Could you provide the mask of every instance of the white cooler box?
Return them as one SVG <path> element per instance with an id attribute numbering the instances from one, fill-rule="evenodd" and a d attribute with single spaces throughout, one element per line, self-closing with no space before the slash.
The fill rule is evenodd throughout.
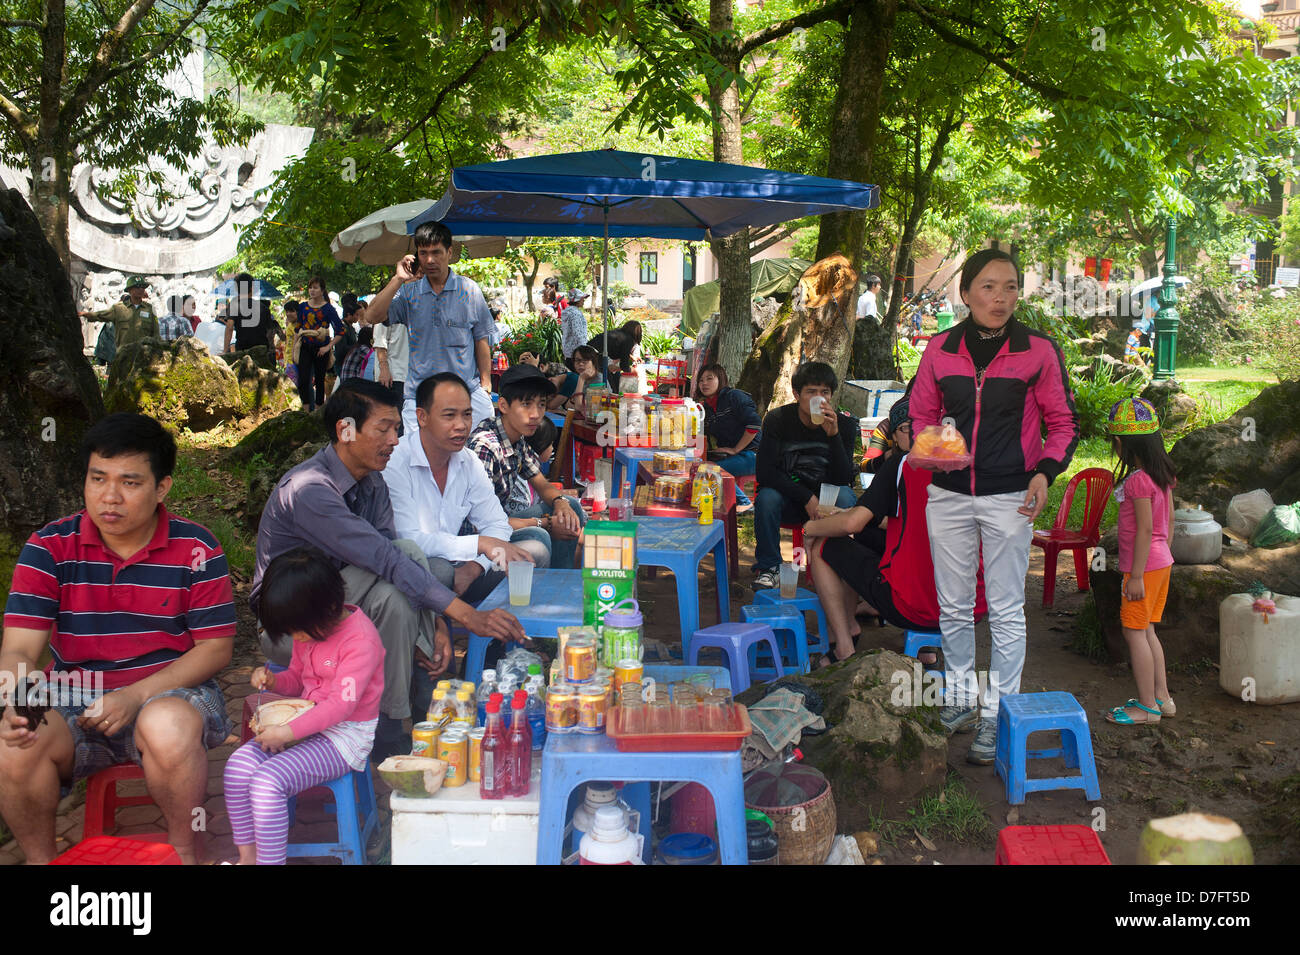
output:
<path id="1" fill-rule="evenodd" d="M 393 865 L 536 865 L 539 827 L 541 752 L 535 752 L 531 785 L 528 796 L 498 800 L 481 800 L 478 782 L 468 782 L 461 787 L 443 788 L 432 798 L 410 798 L 394 794 L 390 796 L 392 860 Z"/>
<path id="2" fill-rule="evenodd" d="M 840 403 L 856 417 L 887 417 L 894 402 L 902 398 L 906 388 L 906 383 L 893 380 L 846 380 L 841 391 Z"/>

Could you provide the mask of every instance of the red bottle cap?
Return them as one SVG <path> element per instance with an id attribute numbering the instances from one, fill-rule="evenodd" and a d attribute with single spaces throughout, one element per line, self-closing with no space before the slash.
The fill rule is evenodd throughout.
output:
<path id="1" fill-rule="evenodd" d="M 503 702 L 504 698 L 502 693 L 498 692 L 492 692 L 489 697 L 489 703 L 495 703 L 499 704 Z"/>
<path id="2" fill-rule="evenodd" d="M 501 705 L 499 701 L 490 701 L 486 706 L 486 714 L 499 714 Z"/>
<path id="3" fill-rule="evenodd" d="M 527 699 L 527 693 L 523 690 L 517 690 L 513 692 L 511 707 L 517 709 L 522 709 L 526 707 Z"/>

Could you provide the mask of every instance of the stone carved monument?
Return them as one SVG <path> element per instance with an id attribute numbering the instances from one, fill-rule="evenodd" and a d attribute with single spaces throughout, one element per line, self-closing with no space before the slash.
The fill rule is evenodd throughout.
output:
<path id="1" fill-rule="evenodd" d="M 267 202 L 264 191 L 287 162 L 305 151 L 315 132 L 310 128 L 269 124 L 247 144 L 228 147 L 208 146 L 181 171 L 160 160 L 151 161 L 147 168 L 161 173 L 173 198 L 167 201 L 141 191 L 129 205 L 102 190 L 114 178 L 114 172 L 81 162 L 73 169 L 69 222 L 73 295 L 78 310 L 96 310 L 119 301 L 130 275 L 141 275 L 150 283 L 149 298 L 159 315 L 166 314 L 168 298 L 175 293 L 195 296 L 199 315 L 206 320 L 214 314 L 213 290 L 218 266 L 236 256 L 238 231 L 261 215 Z M 203 53 L 195 52 L 177 72 L 174 86 L 203 95 Z M 0 183 L 31 198 L 27 172 L 0 164 Z M 82 322 L 87 354 L 92 351 L 100 324 Z M 197 191 L 189 182 L 198 177 Z"/>

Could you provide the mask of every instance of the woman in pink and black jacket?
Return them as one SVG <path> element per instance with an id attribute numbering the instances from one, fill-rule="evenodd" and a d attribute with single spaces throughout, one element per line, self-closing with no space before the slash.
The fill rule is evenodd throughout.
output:
<path id="1" fill-rule="evenodd" d="M 995 761 L 997 704 L 1001 695 L 1018 693 L 1025 657 L 1024 589 L 1034 520 L 1046 504 L 1049 484 L 1068 467 L 1079 439 L 1077 417 L 1062 353 L 1051 338 L 1020 323 L 1014 314 L 1020 291 L 1018 263 L 1006 252 L 987 248 L 971 256 L 963 266 L 959 288 L 971 317 L 932 338 L 922 357 L 911 396 L 910 413 L 915 436 L 925 427 L 951 422 L 965 439 L 974 461 L 970 468 L 936 474 L 928 490 L 927 515 L 948 681 L 947 696 L 940 717 L 947 733 L 978 729 L 967 760 L 985 766 Z M 974 608 L 978 559 L 981 549 L 992 642 L 988 685 L 980 700 L 975 673 Z"/>

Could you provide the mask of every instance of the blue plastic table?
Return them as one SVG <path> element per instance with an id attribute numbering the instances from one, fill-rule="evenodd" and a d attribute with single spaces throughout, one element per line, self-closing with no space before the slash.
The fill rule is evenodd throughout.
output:
<path id="1" fill-rule="evenodd" d="M 509 604 L 508 579 L 503 579 L 493 591 L 479 605 L 478 610 L 506 609 L 518 618 L 528 637 L 556 638 L 560 626 L 581 626 L 584 622 L 581 569 L 540 569 L 534 568 L 530 603 L 526 606 L 516 607 Z M 487 650 L 492 638 L 478 636 L 470 631 L 465 678 L 478 684 Z"/>
<path id="2" fill-rule="evenodd" d="M 639 565 L 663 567 L 672 571 L 676 581 L 682 644 L 686 647 L 691 636 L 700 627 L 699 564 L 709 552 L 713 553 L 717 585 L 719 622 L 730 621 L 728 572 L 724 523 L 718 520 L 706 526 L 689 519 L 662 517 L 637 517 L 637 556 Z"/>
<path id="3" fill-rule="evenodd" d="M 640 811 L 646 840 L 643 859 L 650 861 L 650 782 L 691 781 L 707 786 L 713 796 L 718 827 L 719 855 L 723 864 L 747 865 L 742 774 L 739 752 L 693 752 L 625 753 L 618 751 L 614 742 L 605 735 L 551 734 L 543 752 L 537 861 L 540 866 L 561 864 L 565 827 L 584 783 L 596 781 L 626 782 L 622 795 L 631 807 Z M 730 688 L 729 672 L 723 667 L 646 665 L 643 675 L 668 684 L 693 672 L 706 672 L 713 676 L 715 686 Z"/>

